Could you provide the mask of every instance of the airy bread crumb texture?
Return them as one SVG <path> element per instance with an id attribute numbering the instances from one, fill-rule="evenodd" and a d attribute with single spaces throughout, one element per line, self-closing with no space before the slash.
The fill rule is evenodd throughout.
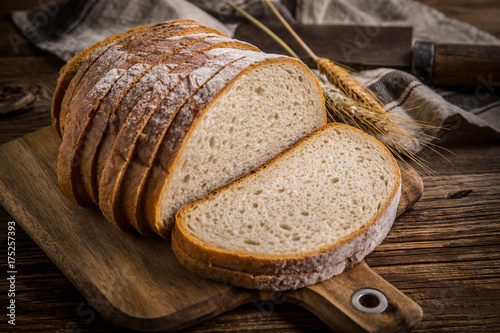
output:
<path id="1" fill-rule="evenodd" d="M 301 148 L 290 151 L 264 169 L 248 176 L 204 200 L 199 201 L 183 214 L 184 230 L 206 245 L 227 251 L 247 254 L 278 255 L 290 255 L 308 253 L 328 246 L 364 227 L 393 197 L 388 197 L 400 183 L 395 177 L 395 166 L 390 156 L 381 145 L 375 145 L 362 134 L 343 126 L 327 131 L 323 131 L 313 140 L 306 141 Z M 206 158 L 199 166 L 207 165 L 205 169 L 184 168 L 179 177 L 188 177 L 187 182 L 196 181 L 197 187 L 202 181 L 205 170 L 212 174 L 239 163 L 243 154 L 255 153 L 262 147 L 257 143 L 266 140 L 266 135 L 283 135 L 279 132 L 271 133 L 287 123 L 281 123 L 278 114 L 278 120 L 268 122 L 274 129 L 255 138 L 252 149 L 242 149 L 222 164 L 218 164 L 222 154 L 210 153 L 210 149 L 224 147 L 226 128 L 221 128 L 219 137 L 200 136 L 199 140 L 206 140 L 205 150 L 198 158 Z M 251 128 L 239 122 L 235 124 L 244 136 Z M 194 156 L 186 156 L 187 165 Z M 264 89 L 273 89 L 273 85 L 265 85 Z M 302 96 L 294 96 L 300 104 Z M 294 90 L 285 89 L 292 95 Z M 217 158 L 217 164 L 210 163 Z"/>
<path id="2" fill-rule="evenodd" d="M 163 229 L 171 229 L 173 225 L 173 217 L 178 208 L 187 202 L 204 194 L 265 162 L 304 136 L 324 125 L 325 121 L 324 113 L 317 111 L 323 109 L 321 91 L 308 70 L 289 62 L 273 62 L 261 65 L 246 72 L 218 97 L 208 112 L 203 115 L 196 126 L 196 131 L 188 138 L 166 189 L 162 204 L 162 213 Z M 228 230 L 236 230 L 229 221 L 233 218 L 227 220 L 227 230 L 214 230 L 214 236 L 223 235 Z M 245 228 L 248 223 L 244 226 L 248 235 L 244 235 L 248 243 L 257 242 L 250 229 Z M 242 221 L 246 219 L 246 214 L 238 212 L 247 210 L 242 207 L 233 213 Z M 253 215 L 257 210 L 248 209 L 247 212 Z M 246 243 L 241 243 L 250 249 L 255 247 Z M 274 244 L 279 247 L 279 241 Z"/>

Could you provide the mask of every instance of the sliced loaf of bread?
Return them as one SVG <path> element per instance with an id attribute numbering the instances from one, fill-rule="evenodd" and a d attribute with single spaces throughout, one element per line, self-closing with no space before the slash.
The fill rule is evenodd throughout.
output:
<path id="1" fill-rule="evenodd" d="M 168 237 L 173 226 L 175 213 L 183 204 L 213 189 L 222 185 L 268 160 L 305 135 L 312 132 L 325 124 L 324 103 L 321 89 L 309 69 L 302 63 L 292 58 L 245 51 L 237 51 L 249 55 L 226 67 L 186 101 L 179 111 L 160 146 L 142 195 L 145 199 L 143 220 L 147 222 L 154 231 Z"/>
<path id="2" fill-rule="evenodd" d="M 141 28 L 106 40 L 110 44 L 100 43 L 73 60 L 74 66 L 63 71 L 54 101 L 54 125 L 59 128 L 62 136 L 58 167 L 60 186 L 65 194 L 79 204 L 85 206 L 97 201 L 108 220 L 123 229 L 134 227 L 142 233 L 158 233 L 168 238 L 173 225 L 175 211 L 183 204 L 237 177 L 273 157 L 303 136 L 325 125 L 326 119 L 323 94 L 316 78 L 302 62 L 285 56 L 265 54 L 248 44 L 224 37 L 221 33 L 192 21 L 175 21 Z"/>
<path id="3" fill-rule="evenodd" d="M 401 177 L 396 161 L 383 145 L 371 137 L 354 128 L 340 124 L 330 124 L 305 137 L 273 159 L 247 174 L 212 192 L 183 206 L 176 215 L 176 224 L 172 237 L 172 247 L 180 262 L 189 269 L 205 277 L 243 287 L 264 290 L 282 290 L 295 289 L 322 281 L 339 274 L 349 266 L 358 263 L 383 240 L 389 231 L 395 218 L 401 190 Z"/>

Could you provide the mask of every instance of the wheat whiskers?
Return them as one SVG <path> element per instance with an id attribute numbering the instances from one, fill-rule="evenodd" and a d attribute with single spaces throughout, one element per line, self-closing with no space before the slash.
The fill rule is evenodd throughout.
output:
<path id="1" fill-rule="evenodd" d="M 395 123 L 387 112 L 383 111 L 375 110 L 357 102 L 343 93 L 340 89 L 326 84 L 321 84 L 325 100 L 328 122 L 341 122 L 357 128 L 374 137 L 384 144 L 391 152 L 395 156 L 404 161 L 406 157 L 417 164 L 426 173 L 430 175 L 433 173 L 426 165 L 424 160 L 418 156 L 405 146 L 405 143 L 416 142 L 422 146 L 426 146 L 427 143 L 409 134 L 414 132 L 430 138 L 434 138 L 432 136 L 421 132 L 411 128 L 413 120 L 401 117 L 400 121 L 406 126 L 401 126 Z M 428 147 L 434 151 L 435 149 Z"/>

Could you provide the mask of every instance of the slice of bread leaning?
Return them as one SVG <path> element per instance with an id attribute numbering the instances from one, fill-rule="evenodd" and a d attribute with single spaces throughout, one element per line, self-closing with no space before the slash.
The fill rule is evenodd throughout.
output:
<path id="1" fill-rule="evenodd" d="M 352 127 L 336 123 L 330 124 L 307 136 L 265 164 L 207 195 L 186 204 L 176 213 L 176 223 L 172 237 L 172 245 L 175 255 L 184 266 L 201 276 L 243 287 L 270 291 L 295 289 L 326 280 L 341 273 L 348 267 L 359 262 L 383 240 L 389 231 L 395 218 L 401 191 L 401 177 L 396 161 L 383 145 L 371 137 Z"/>

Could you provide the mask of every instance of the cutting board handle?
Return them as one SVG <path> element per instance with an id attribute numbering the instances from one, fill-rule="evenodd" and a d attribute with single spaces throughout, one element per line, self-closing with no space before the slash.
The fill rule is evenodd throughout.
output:
<path id="1" fill-rule="evenodd" d="M 334 330 L 338 332 L 393 332 L 408 331 L 422 319 L 423 312 L 419 305 L 378 275 L 363 261 L 351 269 L 338 276 L 324 282 L 294 291 L 286 293 L 286 301 L 302 306 L 316 315 Z M 384 298 L 386 298 L 387 304 L 384 309 Z M 380 312 L 378 313 L 365 313 L 367 312 Z"/>

